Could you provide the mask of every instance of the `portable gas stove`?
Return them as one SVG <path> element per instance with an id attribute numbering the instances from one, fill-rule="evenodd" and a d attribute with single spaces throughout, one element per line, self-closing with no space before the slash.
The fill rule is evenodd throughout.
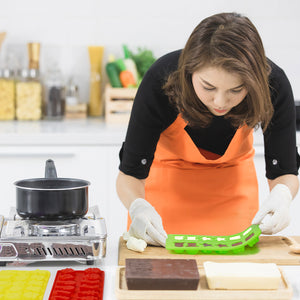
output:
<path id="1" fill-rule="evenodd" d="M 91 265 L 106 255 L 106 239 L 107 235 L 105 221 L 100 215 L 99 211 L 97 206 L 92 206 L 84 217 L 78 219 L 53 221 L 23 219 L 18 216 L 15 208 L 11 208 L 9 217 L 5 218 L 0 215 L 0 265 L 4 266 L 8 263 L 13 262 L 20 262 L 24 264 L 40 261 L 76 261 L 85 263 Z"/>

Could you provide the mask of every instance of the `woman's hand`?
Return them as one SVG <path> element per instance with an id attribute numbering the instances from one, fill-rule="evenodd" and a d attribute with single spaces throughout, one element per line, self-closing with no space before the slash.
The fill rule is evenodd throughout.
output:
<path id="1" fill-rule="evenodd" d="M 282 230 L 289 225 L 290 221 L 290 205 L 293 198 L 289 188 L 283 184 L 277 184 L 272 190 L 268 198 L 264 202 L 254 218 L 251 224 L 258 224 L 263 234 L 274 234 Z"/>
<path id="2" fill-rule="evenodd" d="M 148 244 L 159 246 L 160 245 L 165 247 L 166 240 L 167 234 L 164 229 L 162 224 L 162 220 L 160 216 L 151 204 L 142 198 L 139 198 L 132 202 L 129 208 L 129 214 L 131 218 L 132 222 L 129 229 L 129 234 L 137 238 L 142 239 Z"/>

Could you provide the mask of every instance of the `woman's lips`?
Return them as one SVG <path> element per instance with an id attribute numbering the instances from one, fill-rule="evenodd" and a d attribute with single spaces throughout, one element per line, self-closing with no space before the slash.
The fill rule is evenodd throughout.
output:
<path id="1" fill-rule="evenodd" d="M 224 113 L 228 111 L 225 109 L 218 109 L 214 108 L 214 112 L 215 111 L 218 113 Z"/>

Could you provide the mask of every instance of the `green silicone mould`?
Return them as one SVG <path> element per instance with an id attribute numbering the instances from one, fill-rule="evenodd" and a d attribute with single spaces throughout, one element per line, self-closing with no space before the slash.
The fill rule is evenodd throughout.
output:
<path id="1" fill-rule="evenodd" d="M 218 254 L 228 254 L 232 253 L 236 254 L 244 251 L 246 246 L 252 247 L 258 242 L 261 231 L 258 225 L 252 225 L 245 230 L 237 234 L 225 236 L 216 236 L 194 235 L 188 235 L 172 234 L 168 235 L 166 242 L 166 249 L 172 252 L 180 254 L 184 253 L 187 254 L 202 254 L 200 253 L 208 254 L 214 252 Z"/>

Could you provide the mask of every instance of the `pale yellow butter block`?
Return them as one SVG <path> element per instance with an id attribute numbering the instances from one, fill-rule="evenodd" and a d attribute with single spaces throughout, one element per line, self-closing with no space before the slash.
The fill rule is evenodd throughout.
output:
<path id="1" fill-rule="evenodd" d="M 212 289 L 244 290 L 247 289 L 251 290 L 255 289 L 260 290 L 269 290 L 278 289 L 280 282 L 281 278 L 281 274 L 276 264 L 274 263 L 248 263 L 244 262 L 232 263 L 217 263 L 208 261 L 203 263 L 204 268 L 209 288 Z"/>

